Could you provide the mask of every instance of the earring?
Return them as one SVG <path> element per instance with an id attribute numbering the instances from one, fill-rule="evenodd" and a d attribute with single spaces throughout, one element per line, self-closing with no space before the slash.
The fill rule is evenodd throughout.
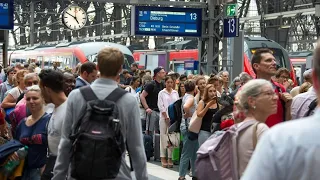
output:
<path id="1" fill-rule="evenodd" d="M 256 106 L 253 106 L 253 109 L 256 109 Z"/>

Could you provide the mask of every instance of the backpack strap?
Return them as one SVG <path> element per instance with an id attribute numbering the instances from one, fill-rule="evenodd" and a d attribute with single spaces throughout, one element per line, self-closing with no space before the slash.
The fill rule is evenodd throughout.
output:
<path id="1" fill-rule="evenodd" d="M 124 90 L 121 88 L 117 88 L 111 92 L 106 98 L 106 100 L 111 100 L 109 101 L 117 102 L 122 96 L 128 92 L 129 91 Z"/>
<path id="2" fill-rule="evenodd" d="M 311 112 L 317 107 L 317 98 L 315 99 L 309 104 L 307 113 L 303 116 L 306 117 L 310 116 Z"/>
<path id="3" fill-rule="evenodd" d="M 97 97 L 90 86 L 86 86 L 79 88 L 79 89 L 82 95 L 87 102 L 93 100 L 98 99 Z"/>
<path id="4" fill-rule="evenodd" d="M 253 126 L 253 146 L 255 150 L 257 143 L 258 139 L 257 134 L 258 124 L 259 126 L 260 122 L 256 122 Z"/>

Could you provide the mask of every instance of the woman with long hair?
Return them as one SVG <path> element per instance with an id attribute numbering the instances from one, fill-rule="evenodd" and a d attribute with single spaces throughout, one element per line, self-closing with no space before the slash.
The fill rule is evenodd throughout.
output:
<path id="1" fill-rule="evenodd" d="M 204 90 L 206 86 L 206 80 L 203 76 L 199 76 L 196 80 L 197 91 L 198 91 L 196 96 L 195 97 L 197 103 L 199 103 L 199 102 L 202 98 L 203 100 Z"/>
<path id="2" fill-rule="evenodd" d="M 199 143 L 199 147 L 200 146 L 210 137 L 211 133 L 211 122 L 214 115 L 219 109 L 219 105 L 217 101 L 217 94 L 214 85 L 210 84 L 205 87 L 203 99 L 198 103 L 197 112 L 197 116 L 202 118 L 202 124 L 200 130 L 198 139 Z"/>
<path id="3" fill-rule="evenodd" d="M 184 96 L 186 92 L 185 88 L 184 83 L 180 83 L 178 87 L 178 93 L 180 98 Z"/>
<path id="4" fill-rule="evenodd" d="M 6 109 L 15 107 L 18 98 L 24 91 L 26 86 L 25 85 L 24 80 L 24 76 L 30 72 L 26 70 L 21 70 L 17 72 L 15 76 L 16 76 L 16 81 L 18 85 L 10 90 L 7 95 L 4 99 L 1 105 L 2 108 Z"/>
<path id="5" fill-rule="evenodd" d="M 136 96 L 137 92 L 136 91 L 139 86 L 140 86 L 141 82 L 140 78 L 137 76 L 135 76 L 131 78 L 130 85 L 124 89 L 129 92 L 133 95 Z"/>
<path id="6" fill-rule="evenodd" d="M 240 133 L 237 145 L 238 155 L 238 167 L 239 177 L 241 177 L 253 153 L 255 147 L 254 146 L 253 137 L 256 137 L 257 141 L 259 141 L 263 133 L 269 129 L 265 122 L 270 115 L 277 113 L 277 103 L 278 97 L 273 88 L 272 84 L 268 81 L 261 79 L 254 79 L 245 84 L 240 92 L 238 92 L 235 103 L 238 109 L 245 112 L 246 118 L 241 122 L 235 125 L 239 127 L 247 121 L 254 121 L 256 125 L 252 125 L 245 130 Z"/>
<path id="7" fill-rule="evenodd" d="M 172 147 L 168 147 L 168 137 L 167 132 L 170 125 L 170 121 L 168 113 L 168 106 L 180 98 L 179 97 L 178 92 L 173 89 L 175 85 L 173 78 L 170 76 L 166 76 L 165 78 L 165 82 L 166 88 L 160 91 L 158 95 L 158 107 L 160 111 L 160 119 L 159 123 L 160 127 L 160 155 L 161 159 L 162 167 L 167 167 L 171 168 L 173 167 L 172 156 Z M 166 152 L 167 150 L 168 160 L 166 157 Z"/>
<path id="8" fill-rule="evenodd" d="M 19 141 L 24 145 L 28 146 L 28 154 L 25 162 L 24 169 L 22 177 L 22 180 L 40 180 L 43 169 L 46 163 L 47 148 L 48 146 L 46 127 L 48 122 L 51 116 L 44 111 L 44 100 L 41 94 L 40 87 L 36 85 L 29 87 L 26 93 L 26 99 L 27 107 L 32 114 L 20 122 L 17 128 L 16 133 L 15 139 Z"/>

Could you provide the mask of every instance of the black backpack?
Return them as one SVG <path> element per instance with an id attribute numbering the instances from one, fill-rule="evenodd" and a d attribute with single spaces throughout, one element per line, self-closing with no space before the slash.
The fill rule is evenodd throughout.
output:
<path id="1" fill-rule="evenodd" d="M 127 91 L 117 87 L 105 100 L 99 100 L 95 95 L 90 86 L 86 86 L 79 89 L 82 95 L 87 102 L 87 107 L 84 116 L 80 119 L 75 128 L 73 133 L 70 138 L 72 141 L 71 172 L 71 177 L 80 180 L 88 180 L 113 179 L 117 177 L 121 166 L 122 156 L 125 151 L 125 144 L 122 132 L 121 131 L 121 122 L 119 119 L 119 110 L 116 103 Z"/>
<path id="2" fill-rule="evenodd" d="M 306 117 L 310 116 L 314 114 L 314 111 L 317 106 L 317 98 L 315 99 L 309 104 L 307 113 L 303 116 Z"/>

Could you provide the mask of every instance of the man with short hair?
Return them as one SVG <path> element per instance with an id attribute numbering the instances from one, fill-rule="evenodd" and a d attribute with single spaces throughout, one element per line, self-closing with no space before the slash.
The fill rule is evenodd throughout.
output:
<path id="1" fill-rule="evenodd" d="M 276 65 L 276 60 L 271 50 L 267 49 L 259 49 L 253 54 L 251 63 L 252 65 L 253 70 L 256 74 L 256 78 L 259 79 L 264 79 L 270 81 L 273 85 L 275 91 L 279 97 L 278 102 L 278 109 L 276 114 L 271 115 L 267 118 L 266 123 L 269 127 L 271 127 L 277 124 L 286 120 L 290 120 L 291 118 L 291 110 L 292 96 L 288 93 L 287 93 L 285 88 L 280 84 L 276 82 L 272 81 L 272 77 L 276 74 L 277 70 Z"/>
<path id="2" fill-rule="evenodd" d="M 222 79 L 223 84 L 222 87 L 222 91 L 227 93 L 231 93 L 233 91 L 231 90 L 233 89 L 229 88 L 229 72 L 227 71 L 221 71 L 219 74 L 219 75 Z"/>
<path id="3" fill-rule="evenodd" d="M 320 121 L 319 123 L 320 115 L 320 108 L 318 105 L 314 115 L 309 117 L 280 124 L 272 128 L 264 134 L 257 145 L 244 174 L 241 179 L 244 180 L 291 180 L 295 179 L 304 180 L 309 180 L 318 179 L 320 176 L 320 163 L 319 154 L 320 140 L 319 142 L 320 134 Z M 320 97 L 320 40 L 314 53 L 312 77 L 316 95 L 319 100 Z"/>
<path id="4" fill-rule="evenodd" d="M 139 76 L 140 72 L 140 70 L 138 68 L 138 64 L 136 63 L 132 63 L 131 66 L 132 75 L 135 76 Z"/>
<path id="5" fill-rule="evenodd" d="M 80 71 L 79 75 L 76 79 L 76 87 L 74 88 L 78 88 L 89 85 L 96 79 L 97 73 L 97 67 L 95 63 L 91 62 L 85 62 L 87 63 L 83 63 L 80 67 Z"/>
<path id="6" fill-rule="evenodd" d="M 125 149 L 127 150 L 132 161 L 132 167 L 135 173 L 136 179 L 143 180 L 148 179 L 146 164 L 146 158 L 144 149 L 139 109 L 138 105 L 134 96 L 126 93 L 115 102 L 118 108 L 119 119 L 121 126 L 121 130 L 123 138 L 123 141 L 127 143 Z M 65 179 L 67 175 L 72 153 L 73 141 L 71 141 L 70 136 L 74 130 L 73 129 L 86 112 L 87 104 L 84 97 L 79 89 L 75 89 L 69 94 L 67 102 L 67 109 L 62 128 L 62 134 L 59 146 L 57 159 L 54 170 L 54 176 L 51 180 L 61 180 Z M 104 48 L 97 55 L 98 66 L 101 74 L 101 77 L 92 83 L 90 87 L 99 100 L 103 100 L 118 87 L 117 82 L 119 75 L 122 71 L 122 67 L 124 63 L 124 56 L 120 50 L 115 48 Z M 121 158 L 121 166 L 118 174 L 115 180 L 132 180 L 130 170 L 125 159 L 127 153 L 122 153 Z M 108 149 L 101 149 L 101 151 L 108 151 Z"/>
<path id="7" fill-rule="evenodd" d="M 52 103 L 55 107 L 49 122 L 47 130 L 48 132 L 48 157 L 46 165 L 45 170 L 42 176 L 42 180 L 49 180 L 53 177 L 52 173 L 58 152 L 58 148 L 61 137 L 61 131 L 64 118 L 66 112 L 66 108 L 67 104 L 66 102 L 67 98 L 64 92 L 64 77 L 62 73 L 58 71 L 51 69 L 47 69 L 41 71 L 39 75 L 40 81 L 40 86 L 41 92 L 46 104 Z"/>
<path id="8" fill-rule="evenodd" d="M 146 134 L 153 134 L 154 131 L 159 132 L 159 114 L 160 112 L 158 106 L 158 95 L 160 91 L 164 89 L 164 83 L 162 82 L 166 75 L 166 73 L 163 67 L 158 67 L 154 69 L 154 80 L 149 83 L 145 85 L 144 89 L 140 96 L 140 99 L 143 106 L 146 111 L 147 115 L 146 122 Z"/>
<path id="9" fill-rule="evenodd" d="M 64 92 L 67 97 L 74 88 L 75 90 L 75 83 L 76 81 L 74 75 L 68 72 L 66 72 L 62 75 L 64 75 Z"/>

